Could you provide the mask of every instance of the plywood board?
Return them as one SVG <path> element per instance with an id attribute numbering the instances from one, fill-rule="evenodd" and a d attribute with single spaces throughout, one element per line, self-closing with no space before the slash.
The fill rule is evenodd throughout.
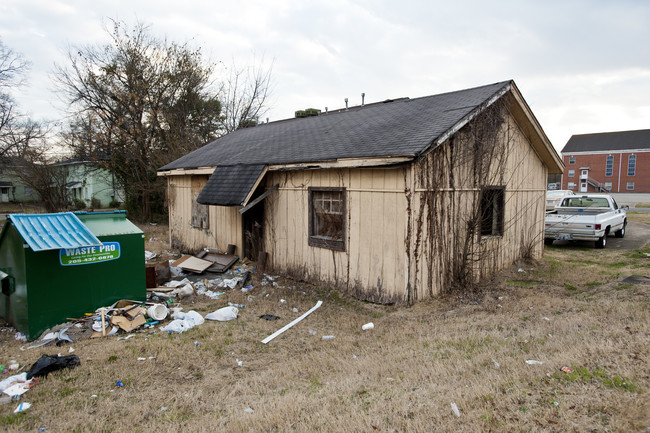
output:
<path id="1" fill-rule="evenodd" d="M 196 273 L 201 273 L 213 265 L 213 262 L 188 255 L 184 255 L 179 259 L 172 264 L 172 266 L 178 267 L 184 270 Z"/>

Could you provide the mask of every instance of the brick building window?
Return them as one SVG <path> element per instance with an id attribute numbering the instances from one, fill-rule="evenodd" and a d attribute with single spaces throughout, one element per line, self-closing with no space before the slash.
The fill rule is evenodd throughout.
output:
<path id="1" fill-rule="evenodd" d="M 567 184 L 568 189 L 574 189 L 576 185 L 575 184 L 574 182 L 568 182 L 568 186 Z"/>
<path id="2" fill-rule="evenodd" d="M 574 177 L 575 173 L 575 170 L 568 170 L 568 177 Z"/>
<path id="3" fill-rule="evenodd" d="M 627 182 L 626 189 L 629 190 L 634 190 L 634 182 Z"/>
<path id="4" fill-rule="evenodd" d="M 605 182 L 604 185 L 605 188 L 608 192 L 612 190 L 612 182 Z"/>
<path id="5" fill-rule="evenodd" d="M 569 164 L 575 164 L 575 157 L 573 156 L 572 155 L 569 159 Z"/>
<path id="6" fill-rule="evenodd" d="M 635 175 L 636 163 L 636 156 L 634 155 L 629 155 L 628 160 L 628 176 L 633 176 Z"/>
<path id="7" fill-rule="evenodd" d="M 613 174 L 613 156 L 609 155 L 606 159 L 606 171 L 605 175 L 608 176 L 612 176 Z"/>
<path id="8" fill-rule="evenodd" d="M 327 248 L 340 251 L 345 251 L 345 216 L 346 212 L 345 199 L 345 188 L 310 188 L 308 189 L 309 199 L 309 232 L 308 245 L 313 246 Z"/>

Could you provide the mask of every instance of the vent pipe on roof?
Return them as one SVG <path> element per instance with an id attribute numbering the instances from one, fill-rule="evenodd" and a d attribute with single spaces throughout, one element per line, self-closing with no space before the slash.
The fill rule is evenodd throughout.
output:
<path id="1" fill-rule="evenodd" d="M 328 114 L 328 107 L 325 107 L 325 114 Z"/>
<path id="2" fill-rule="evenodd" d="M 267 125 L 269 123 L 269 119 L 267 116 L 266 121 Z"/>
<path id="3" fill-rule="evenodd" d="M 364 100 L 365 102 L 365 93 L 361 93 L 362 103 L 361 101 L 361 106 L 364 106 L 365 105 Z"/>
<path id="4" fill-rule="evenodd" d="M 348 111 L 348 99 L 346 96 L 345 101 L 345 111 Z"/>

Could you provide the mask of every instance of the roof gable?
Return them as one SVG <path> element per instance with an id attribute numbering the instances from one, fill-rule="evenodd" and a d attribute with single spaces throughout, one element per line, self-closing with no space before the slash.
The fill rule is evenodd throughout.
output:
<path id="1" fill-rule="evenodd" d="M 569 140 L 563 149 L 561 153 L 610 151 L 633 150 L 650 149 L 650 128 L 643 130 L 637 130 L 613 132 L 573 135 Z"/>

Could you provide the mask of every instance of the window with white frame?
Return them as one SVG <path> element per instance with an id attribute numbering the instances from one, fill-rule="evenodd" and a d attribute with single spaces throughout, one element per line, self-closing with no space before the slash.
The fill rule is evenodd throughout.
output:
<path id="1" fill-rule="evenodd" d="M 636 163 L 636 155 L 633 154 L 628 156 L 628 176 L 633 176 L 635 175 Z"/>
<path id="2" fill-rule="evenodd" d="M 612 182 L 605 182 L 604 185 L 605 188 L 608 192 L 612 190 Z"/>
<path id="3" fill-rule="evenodd" d="M 606 159 L 606 171 L 605 175 L 608 176 L 612 176 L 613 174 L 613 157 L 612 155 L 608 155 Z"/>
<path id="4" fill-rule="evenodd" d="M 634 182 L 627 182 L 626 189 L 629 190 L 634 190 Z"/>
<path id="5" fill-rule="evenodd" d="M 575 175 L 575 170 L 571 170 L 573 169 L 569 170 L 568 171 L 568 177 L 574 177 Z"/>
<path id="6" fill-rule="evenodd" d="M 576 185 L 574 182 L 568 182 L 567 188 L 570 189 L 574 189 Z"/>
<path id="7" fill-rule="evenodd" d="M 575 164 L 575 157 L 573 156 L 572 155 L 569 159 L 569 164 Z"/>

